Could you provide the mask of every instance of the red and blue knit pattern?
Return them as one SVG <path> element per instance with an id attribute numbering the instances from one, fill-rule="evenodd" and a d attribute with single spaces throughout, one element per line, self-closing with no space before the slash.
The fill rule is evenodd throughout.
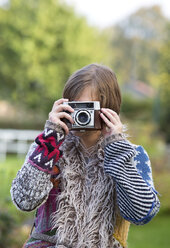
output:
<path id="1" fill-rule="evenodd" d="M 35 150 L 30 156 L 29 158 L 29 162 L 34 166 L 38 167 L 41 170 L 49 173 L 54 174 L 53 168 L 56 163 L 58 160 L 62 155 L 61 150 L 60 152 L 59 148 L 63 141 L 63 139 L 60 139 L 60 137 L 56 131 L 48 128 L 46 128 L 43 133 L 40 134 L 35 140 L 35 141 L 38 145 L 38 146 Z"/>

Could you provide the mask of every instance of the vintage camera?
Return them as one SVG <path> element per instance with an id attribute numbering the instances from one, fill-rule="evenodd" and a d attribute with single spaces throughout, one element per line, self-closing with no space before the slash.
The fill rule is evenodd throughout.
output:
<path id="1" fill-rule="evenodd" d="M 74 122 L 72 125 L 65 117 L 64 119 L 70 130 L 100 130 L 101 128 L 100 108 L 100 102 L 98 101 L 74 101 L 70 102 L 65 102 L 62 104 L 70 105 L 74 110 L 74 112 L 72 113 L 68 112 L 70 113 L 74 121 Z"/>

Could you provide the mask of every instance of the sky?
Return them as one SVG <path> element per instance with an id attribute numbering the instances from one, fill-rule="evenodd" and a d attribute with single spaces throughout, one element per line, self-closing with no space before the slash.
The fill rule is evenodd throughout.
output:
<path id="1" fill-rule="evenodd" d="M 151 6 L 157 4 L 161 6 L 162 8 L 163 13 L 169 18 L 170 18 L 170 0 L 117 0 L 65 0 L 58 0 L 61 2 L 65 2 L 74 7 L 77 13 L 81 15 L 85 16 L 90 25 L 98 26 L 100 28 L 104 28 L 108 26 L 114 25 L 117 22 L 121 21 L 141 7 L 146 7 Z M 0 0 L 0 4 L 7 1 L 8 0 Z"/>
<path id="2" fill-rule="evenodd" d="M 145 7 L 150 6 L 157 4 L 161 6 L 162 8 L 163 13 L 169 18 L 170 18 L 170 0 L 117 0 L 119 1 L 113 0 L 65 0 L 65 2 L 69 4 L 74 6 L 76 10 L 76 12 L 86 17 L 89 23 L 89 24 L 103 28 L 112 25 L 121 20 L 122 20 L 134 12 L 141 7 Z"/>

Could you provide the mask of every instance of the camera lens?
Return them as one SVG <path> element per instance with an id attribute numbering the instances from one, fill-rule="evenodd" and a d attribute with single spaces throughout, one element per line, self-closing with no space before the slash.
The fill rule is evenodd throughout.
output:
<path id="1" fill-rule="evenodd" d="M 90 115 L 88 111 L 81 111 L 77 112 L 77 114 L 75 118 L 75 119 L 79 125 L 83 126 L 87 125 L 90 121 L 91 120 Z"/>
<path id="2" fill-rule="evenodd" d="M 79 122 L 84 123 L 86 123 L 88 120 L 88 115 L 84 112 L 82 113 L 80 113 L 78 117 Z"/>

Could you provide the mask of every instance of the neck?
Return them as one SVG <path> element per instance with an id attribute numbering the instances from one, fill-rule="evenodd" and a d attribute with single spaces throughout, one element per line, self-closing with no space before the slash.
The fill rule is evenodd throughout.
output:
<path id="1" fill-rule="evenodd" d="M 85 132 L 80 135 L 80 139 L 83 144 L 86 148 L 89 148 L 95 145 L 97 142 L 101 134 L 101 131 L 88 131 L 86 132 Z"/>

